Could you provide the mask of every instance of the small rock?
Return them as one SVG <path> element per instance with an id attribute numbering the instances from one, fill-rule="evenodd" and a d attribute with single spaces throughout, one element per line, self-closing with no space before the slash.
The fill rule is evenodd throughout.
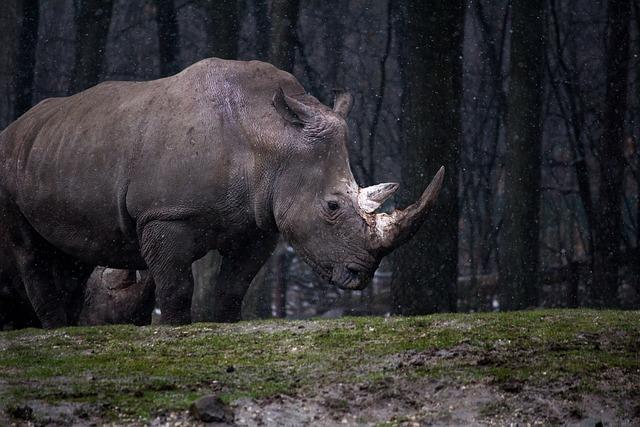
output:
<path id="1" fill-rule="evenodd" d="M 227 423 L 233 422 L 234 417 L 231 409 L 216 395 L 208 395 L 198 399 L 191 405 L 190 410 L 192 416 L 197 419 L 204 422 L 222 422 L 220 423 L 229 422 Z"/>
<path id="2" fill-rule="evenodd" d="M 457 353 L 444 349 L 440 350 L 438 350 L 435 354 L 436 357 L 443 358 L 448 359 L 446 358 L 451 358 L 457 355 L 455 354 Z"/>
<path id="3" fill-rule="evenodd" d="M 493 362 L 491 358 L 486 356 L 481 358 L 475 363 L 479 366 L 487 366 L 492 364 Z"/>
<path id="4" fill-rule="evenodd" d="M 501 387 L 504 391 L 511 393 L 518 393 L 522 390 L 522 386 L 520 383 L 513 381 L 509 381 L 502 384 Z"/>
<path id="5" fill-rule="evenodd" d="M 33 410 L 30 406 L 26 405 L 22 405 L 20 406 L 11 406 L 7 407 L 6 411 L 8 415 L 14 418 L 28 421 L 33 419 Z"/>
<path id="6" fill-rule="evenodd" d="M 603 427 L 603 423 L 601 420 L 592 418 L 588 418 L 581 420 L 581 421 L 579 425 L 581 427 Z"/>

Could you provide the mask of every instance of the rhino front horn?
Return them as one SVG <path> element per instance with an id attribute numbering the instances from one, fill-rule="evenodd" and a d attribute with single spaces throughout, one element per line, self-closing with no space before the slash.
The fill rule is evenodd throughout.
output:
<path id="1" fill-rule="evenodd" d="M 444 176 L 444 165 L 438 171 L 426 189 L 415 203 L 402 210 L 395 210 L 391 214 L 381 213 L 375 215 L 375 229 L 373 233 L 373 247 L 384 252 L 388 252 L 404 243 L 415 234 L 435 204 L 443 182 Z"/>

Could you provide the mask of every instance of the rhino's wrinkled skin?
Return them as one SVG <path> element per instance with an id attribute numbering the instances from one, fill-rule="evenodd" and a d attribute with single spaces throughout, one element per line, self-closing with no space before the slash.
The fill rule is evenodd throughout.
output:
<path id="1" fill-rule="evenodd" d="M 67 98 L 46 99 L 0 133 L 0 242 L 12 256 L 34 310 L 45 328 L 77 322 L 82 284 L 96 265 L 127 269 L 148 269 L 156 283 L 155 292 L 163 323 L 178 324 L 190 321 L 190 305 L 192 290 L 191 263 L 215 247 L 224 257 L 214 303 L 218 321 L 239 320 L 241 300 L 253 276 L 271 253 L 279 231 L 318 274 L 340 287 L 352 289 L 364 288 L 382 257 L 414 232 L 433 203 L 442 182 L 442 169 L 418 202 L 403 211 L 379 215 L 372 212 L 396 189 L 394 183 L 360 190 L 352 175 L 348 161 L 346 116 L 352 102 L 349 95 L 339 94 L 332 110 L 308 95 L 294 77 L 266 63 L 206 59 L 169 78 L 146 82 L 106 82 Z"/>

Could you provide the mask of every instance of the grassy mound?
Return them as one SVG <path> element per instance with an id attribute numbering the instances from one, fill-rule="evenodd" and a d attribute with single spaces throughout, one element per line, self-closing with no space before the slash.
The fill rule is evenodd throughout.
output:
<path id="1" fill-rule="evenodd" d="M 197 324 L 181 327 L 156 327 L 113 326 L 48 330 L 27 330 L 0 332 L 0 424 L 31 421 L 37 424 L 96 423 L 141 424 L 156 421 L 178 424 L 189 416 L 185 411 L 193 400 L 204 394 L 218 393 L 234 410 L 237 424 L 326 423 L 364 424 L 430 422 L 445 424 L 524 422 L 579 422 L 585 418 L 633 424 L 640 422 L 640 312 L 573 310 L 553 310 L 491 314 L 453 314 L 406 318 L 346 318 L 335 320 L 241 322 L 237 324 Z"/>

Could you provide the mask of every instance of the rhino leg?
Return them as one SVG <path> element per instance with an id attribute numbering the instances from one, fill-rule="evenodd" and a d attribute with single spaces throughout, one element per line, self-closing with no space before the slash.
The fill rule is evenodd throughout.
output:
<path id="1" fill-rule="evenodd" d="M 191 302 L 193 291 L 193 278 L 191 270 L 191 265 L 194 260 L 203 256 L 206 250 L 197 244 L 202 233 L 199 233 L 186 222 L 176 221 L 152 221 L 144 226 L 141 235 L 141 249 L 145 261 L 156 285 L 155 293 L 156 297 L 156 302 L 161 311 L 160 324 L 186 324 L 191 322 Z"/>
<path id="2" fill-rule="evenodd" d="M 29 327 L 39 327 L 40 323 L 25 292 L 24 286 L 17 272 L 13 267 L 13 256 L 6 253 L 0 250 L 0 330 L 9 329 L 15 329 Z"/>
<path id="3" fill-rule="evenodd" d="M 152 275 L 147 272 L 142 272 L 141 281 L 137 284 L 143 288 L 134 300 L 133 308 L 131 310 L 130 321 L 134 324 L 140 326 L 151 324 L 152 318 L 152 313 L 155 307 L 155 284 Z"/>
<path id="4" fill-rule="evenodd" d="M 242 302 L 253 278 L 268 259 L 275 248 L 277 241 L 277 236 L 271 236 L 255 242 L 249 247 L 244 247 L 240 250 L 236 250 L 223 253 L 223 258 L 219 276 L 214 287 L 214 322 L 235 322 L 241 320 L 241 312 Z"/>
<path id="5" fill-rule="evenodd" d="M 26 295 L 22 282 L 15 265 L 14 257 L 7 242 L 9 241 L 6 228 L 3 226 L 5 222 L 0 222 L 0 330 L 21 328 L 31 326 L 38 326 L 39 322 Z"/>
<path id="6" fill-rule="evenodd" d="M 83 285 L 92 270 L 92 266 L 88 266 L 72 258 L 53 247 L 34 230 L 15 205 L 0 193 L 0 215 L 3 219 L 3 228 L 0 232 L 0 240 L 4 251 L 10 252 L 13 257 L 18 274 L 23 283 L 26 294 L 35 312 L 43 327 L 50 328 L 70 325 L 76 321 L 82 303 Z"/>

